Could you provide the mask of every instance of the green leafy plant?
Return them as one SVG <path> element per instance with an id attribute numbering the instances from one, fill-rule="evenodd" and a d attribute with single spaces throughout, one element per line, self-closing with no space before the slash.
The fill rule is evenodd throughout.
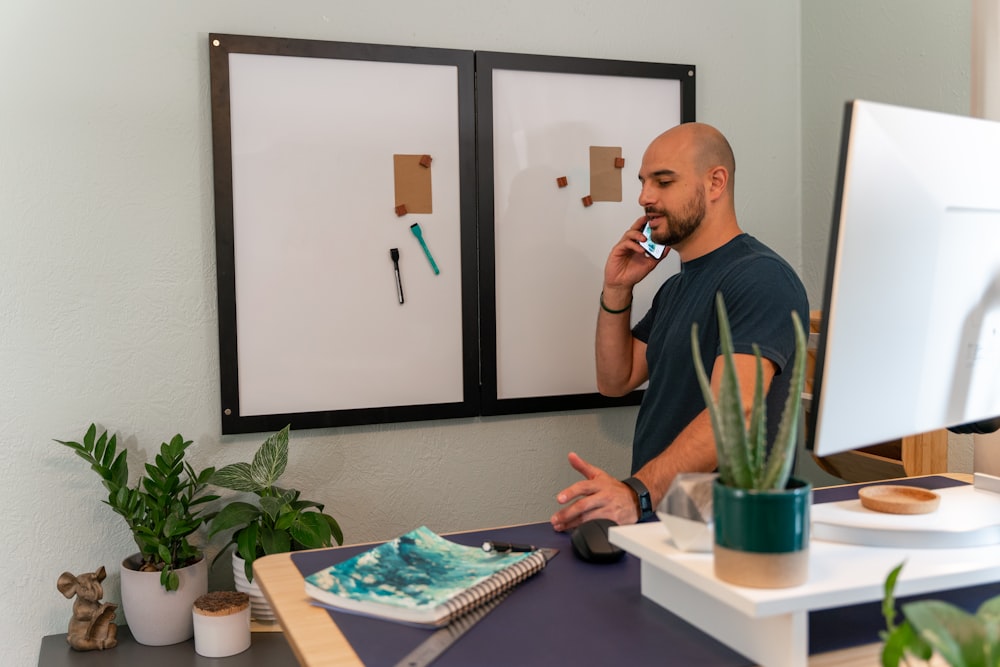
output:
<path id="1" fill-rule="evenodd" d="M 756 380 L 752 407 L 748 423 L 745 413 L 735 366 L 732 335 L 721 291 L 716 297 L 722 355 L 724 360 L 718 400 L 714 396 L 702 359 L 697 335 L 698 325 L 694 322 L 691 335 L 696 374 L 709 412 L 716 445 L 720 481 L 731 487 L 760 490 L 785 488 L 790 477 L 798 435 L 801 402 L 805 379 L 806 339 L 799 315 L 793 310 L 791 314 L 796 338 L 796 350 L 789 392 L 774 443 L 768 449 L 766 409 L 761 352 L 758 345 L 753 345 L 756 362 Z"/>
<path id="2" fill-rule="evenodd" d="M 129 475 L 126 449 L 118 451 L 116 436 L 103 431 L 98 437 L 96 425 L 91 424 L 81 442 L 56 440 L 60 444 L 70 447 L 100 476 L 109 496 L 104 502 L 125 520 L 140 551 L 143 571 L 159 571 L 161 585 L 168 591 L 178 590 L 179 578 L 175 570 L 197 562 L 202 553 L 188 539 L 204 522 L 200 506 L 219 497 L 214 495 L 202 495 L 209 479 L 216 470 L 211 467 L 197 473 L 184 459 L 186 451 L 192 443 L 178 434 L 168 443 L 162 443 L 154 462 L 145 464 L 145 473 L 132 488 L 128 485 Z"/>
<path id="3" fill-rule="evenodd" d="M 268 437 L 255 454 L 252 461 L 232 464 L 220 468 L 210 479 L 210 483 L 231 490 L 257 494 L 258 504 L 239 501 L 230 502 L 211 518 L 209 536 L 236 528 L 230 540 L 213 561 L 213 565 L 227 550 L 228 546 L 235 544 L 239 556 L 244 559 L 246 579 L 252 582 L 252 564 L 258 557 L 277 553 L 332 546 L 333 540 L 342 545 L 343 535 L 337 520 L 323 512 L 324 504 L 300 499 L 300 490 L 279 488 L 276 483 L 287 467 L 289 425 L 280 431 Z"/>
<path id="4" fill-rule="evenodd" d="M 904 562 L 890 572 L 885 582 L 882 612 L 887 628 L 879 634 L 884 643 L 881 659 L 883 667 L 895 667 L 902 663 L 908 664 L 907 655 L 926 662 L 936 653 L 952 667 L 996 667 L 1000 662 L 1000 595 L 984 601 L 973 615 L 949 603 L 939 600 L 921 600 L 902 605 L 903 621 L 897 624 L 894 594 L 896 583 Z"/>

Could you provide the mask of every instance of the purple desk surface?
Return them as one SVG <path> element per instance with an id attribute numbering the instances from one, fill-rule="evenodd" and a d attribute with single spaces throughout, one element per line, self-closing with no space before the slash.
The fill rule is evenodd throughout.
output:
<path id="1" fill-rule="evenodd" d="M 629 553 L 622 561 L 608 565 L 587 564 L 574 556 L 568 535 L 555 532 L 545 523 L 448 535 L 453 541 L 478 547 L 486 538 L 558 548 L 560 553 L 543 571 L 523 583 L 501 604 L 437 659 L 434 667 L 565 665 L 613 665 L 744 666 L 754 664 L 641 595 L 640 586 L 640 561 Z M 349 614 L 328 611 L 364 664 L 372 666 L 393 665 L 431 634 L 427 630 Z M 878 632 L 884 627 L 878 602 L 810 613 L 810 653 L 814 654 L 879 641 Z M 293 562 L 304 576 L 368 549 L 371 545 L 291 554 Z M 934 595 L 973 610 L 984 599 L 1000 594 L 1000 583 Z M 813 502 L 829 502 L 855 497 L 860 485 L 815 490 Z M 963 483 L 941 476 L 905 480 L 909 484 L 938 489 Z"/>

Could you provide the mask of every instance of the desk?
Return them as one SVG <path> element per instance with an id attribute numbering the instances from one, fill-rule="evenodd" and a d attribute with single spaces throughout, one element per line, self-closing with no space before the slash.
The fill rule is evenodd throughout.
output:
<path id="1" fill-rule="evenodd" d="M 641 595 L 638 559 L 630 555 L 614 565 L 591 565 L 574 558 L 567 536 L 552 531 L 548 524 L 532 524 L 448 536 L 456 542 L 477 545 L 486 537 L 559 548 L 562 552 L 543 571 L 520 585 L 509 598 L 444 654 L 434 666 L 463 665 L 606 665 L 610 664 L 715 665 L 722 667 L 750 667 L 752 663 Z M 334 612 L 312 606 L 304 592 L 303 571 L 311 572 L 367 549 L 367 545 L 269 556 L 255 562 L 256 579 L 267 596 L 300 663 L 309 667 L 352 667 L 393 664 L 428 634 L 426 630 Z M 812 667 L 869 667 L 877 662 L 880 649 L 877 633 L 883 626 L 877 603 L 811 613 Z M 964 593 L 980 599 L 999 593 L 997 588 L 979 587 Z M 965 606 L 977 602 L 963 597 Z M 859 633 L 869 639 L 858 642 Z"/>
<path id="2" fill-rule="evenodd" d="M 117 636 L 119 643 L 116 647 L 103 651 L 77 652 L 66 643 L 66 633 L 46 636 L 42 639 L 38 667 L 134 667 L 138 665 L 145 667 L 209 667 L 223 664 L 227 667 L 252 667 L 256 666 L 281 667 L 295 664 L 295 658 L 282 633 L 252 633 L 252 644 L 248 650 L 236 655 L 225 658 L 209 658 L 199 655 L 195 652 L 193 639 L 173 645 L 156 647 L 139 644 L 132 638 L 127 626 L 119 626 Z"/>

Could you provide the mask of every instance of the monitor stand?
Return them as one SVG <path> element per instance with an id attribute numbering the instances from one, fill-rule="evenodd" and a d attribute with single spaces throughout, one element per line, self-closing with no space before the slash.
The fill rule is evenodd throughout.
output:
<path id="1" fill-rule="evenodd" d="M 714 577 L 712 553 L 684 552 L 675 546 L 665 525 L 658 521 L 611 528 L 611 541 L 641 560 L 641 594 L 757 663 L 774 667 L 808 667 L 808 611 L 882 600 L 884 580 L 892 569 L 905 561 L 905 566 L 897 581 L 896 595 L 902 597 L 1000 581 L 1000 543 L 966 548 L 907 548 L 871 547 L 814 538 L 810 541 L 810 570 L 808 583 L 787 589 L 755 589 L 731 585 Z M 985 488 L 1000 488 L 1000 478 L 977 475 L 978 490 L 969 485 L 962 487 L 975 491 L 980 514 L 990 511 L 982 508 L 1000 507 L 1000 495 Z M 1000 516 L 994 508 L 993 517 Z"/>

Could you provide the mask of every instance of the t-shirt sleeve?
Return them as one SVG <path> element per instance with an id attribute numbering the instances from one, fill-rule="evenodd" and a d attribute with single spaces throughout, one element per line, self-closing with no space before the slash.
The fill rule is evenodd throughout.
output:
<path id="1" fill-rule="evenodd" d="M 632 335 L 637 339 L 644 343 L 648 343 L 651 330 L 653 317 L 652 314 L 652 308 L 643 317 L 641 320 L 632 327 Z"/>
<path id="2" fill-rule="evenodd" d="M 791 312 L 796 310 L 804 327 L 808 321 L 807 302 L 798 280 L 787 266 L 778 261 L 768 258 L 749 263 L 733 271 L 721 287 L 733 336 L 734 352 L 744 354 L 753 354 L 753 343 L 759 346 L 762 356 L 774 362 L 780 372 L 794 359 L 795 347 L 795 335 Z"/>

